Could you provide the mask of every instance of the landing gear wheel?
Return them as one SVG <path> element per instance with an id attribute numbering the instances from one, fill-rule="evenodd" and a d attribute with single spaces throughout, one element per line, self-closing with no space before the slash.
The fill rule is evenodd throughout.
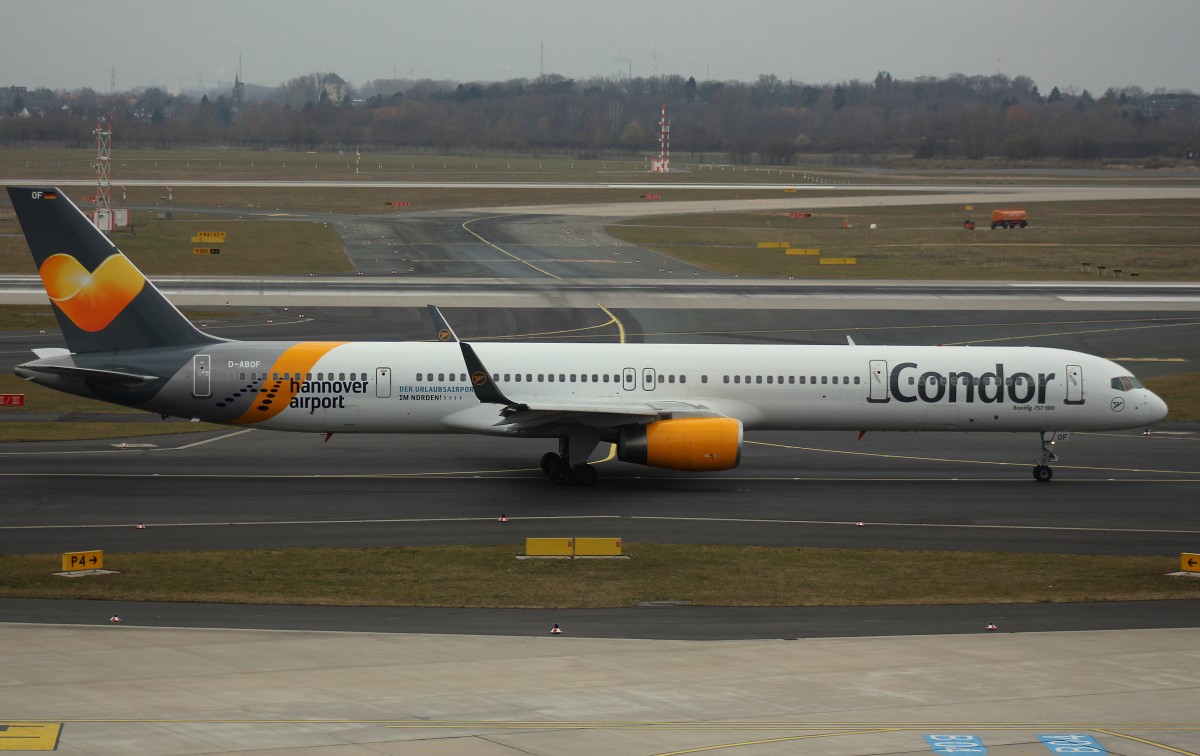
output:
<path id="1" fill-rule="evenodd" d="M 593 486 L 596 482 L 597 478 L 597 474 L 594 468 L 587 464 L 581 464 L 575 466 L 572 471 L 574 480 L 578 485 L 585 486 Z"/>
<path id="2" fill-rule="evenodd" d="M 1051 480 L 1054 471 L 1049 466 L 1043 465 L 1038 465 L 1033 468 L 1033 476 L 1036 481 L 1041 482 L 1047 482 Z"/>
<path id="3" fill-rule="evenodd" d="M 557 467 L 561 462 L 561 458 L 557 453 L 551 452 L 547 452 L 541 457 L 540 464 L 543 473 L 550 475 L 555 467 Z"/>
<path id="4" fill-rule="evenodd" d="M 574 477 L 572 474 L 572 470 L 569 465 L 560 461 L 548 473 L 552 483 L 559 486 L 569 485 L 574 482 Z"/>

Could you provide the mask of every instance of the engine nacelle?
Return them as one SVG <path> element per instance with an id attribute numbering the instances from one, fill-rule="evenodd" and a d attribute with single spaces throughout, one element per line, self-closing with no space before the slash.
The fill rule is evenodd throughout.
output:
<path id="1" fill-rule="evenodd" d="M 742 422 L 729 418 L 683 418 L 658 421 L 639 427 L 622 430 L 618 440 L 618 460 L 637 464 L 682 471 L 711 471 L 732 469 L 740 463 L 742 436 Z"/>

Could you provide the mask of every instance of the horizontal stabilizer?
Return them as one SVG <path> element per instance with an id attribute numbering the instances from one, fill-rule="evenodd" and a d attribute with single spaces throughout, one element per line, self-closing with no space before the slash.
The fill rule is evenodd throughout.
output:
<path id="1" fill-rule="evenodd" d="M 38 358 L 43 359 L 54 357 L 58 357 L 69 356 L 71 353 L 69 349 L 63 348 L 36 348 L 31 350 Z"/>
<path id="2" fill-rule="evenodd" d="M 31 363 L 15 367 L 15 373 L 21 377 L 28 377 L 27 374 L 34 373 L 63 375 L 89 379 L 111 384 L 130 385 L 142 384 L 158 380 L 159 376 L 132 373 L 120 371 L 57 365 L 39 365 Z"/>

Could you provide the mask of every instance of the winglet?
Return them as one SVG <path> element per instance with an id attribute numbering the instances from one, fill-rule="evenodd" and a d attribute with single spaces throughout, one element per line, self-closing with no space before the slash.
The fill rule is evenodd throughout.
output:
<path id="1" fill-rule="evenodd" d="M 513 409 L 527 409 L 526 405 L 514 403 L 506 397 L 495 384 L 491 375 L 471 346 L 459 339 L 446 319 L 435 305 L 426 305 L 436 329 L 439 342 L 459 343 L 476 398 L 482 403 L 501 404 Z"/>
<path id="2" fill-rule="evenodd" d="M 476 398 L 483 403 L 501 404 L 514 408 L 521 409 L 525 406 L 513 402 L 507 398 L 495 384 L 491 376 L 469 343 L 459 342 Z"/>
<path id="3" fill-rule="evenodd" d="M 848 345 L 852 346 L 856 346 L 856 345 L 851 336 L 847 335 L 846 337 Z"/>
<path id="4" fill-rule="evenodd" d="M 435 305 L 429 304 L 427 307 L 435 328 L 438 341 L 443 342 L 458 342 L 459 340 L 446 319 Z"/>

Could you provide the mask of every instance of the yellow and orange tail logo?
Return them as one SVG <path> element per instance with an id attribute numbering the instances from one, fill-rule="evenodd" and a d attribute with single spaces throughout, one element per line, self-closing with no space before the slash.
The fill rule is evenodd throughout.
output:
<path id="1" fill-rule="evenodd" d="M 89 272 L 72 256 L 60 253 L 50 256 L 41 266 L 39 272 L 49 298 L 77 327 L 89 332 L 97 332 L 105 328 L 128 306 L 144 287 L 146 279 L 125 256 L 116 254 L 106 258 L 94 271 Z"/>

